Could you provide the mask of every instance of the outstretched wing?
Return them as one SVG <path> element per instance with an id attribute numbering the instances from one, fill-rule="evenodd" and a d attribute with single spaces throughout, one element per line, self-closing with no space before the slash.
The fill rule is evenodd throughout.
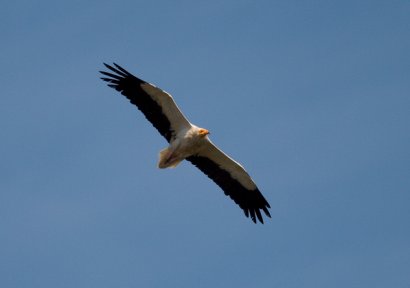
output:
<path id="1" fill-rule="evenodd" d="M 180 131 L 191 127 L 190 123 L 184 116 L 175 103 L 171 95 L 155 86 L 140 79 L 134 76 L 115 63 L 114 64 L 116 68 L 104 63 L 105 66 L 116 74 L 101 71 L 99 72 L 111 78 L 102 77 L 101 79 L 110 83 L 108 86 L 114 88 L 127 98 L 129 99 L 131 103 L 137 106 L 138 108 L 168 142 L 170 142 L 171 137 Z"/>
<path id="2" fill-rule="evenodd" d="M 230 196 L 231 199 L 242 208 L 246 216 L 249 217 L 249 213 L 254 223 L 256 223 L 256 216 L 262 224 L 263 220 L 260 210 L 261 208 L 269 218 L 271 216 L 267 208 L 270 208 L 270 206 L 257 187 L 252 179 L 241 165 L 229 157 L 210 142 L 210 143 L 203 147 L 198 154 L 185 158 L 197 167 L 218 185 L 224 191 L 225 195 Z"/>

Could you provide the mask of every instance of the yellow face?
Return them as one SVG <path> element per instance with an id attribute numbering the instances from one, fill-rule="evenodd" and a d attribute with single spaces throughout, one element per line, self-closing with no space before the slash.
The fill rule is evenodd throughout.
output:
<path id="1" fill-rule="evenodd" d="M 200 129 L 199 132 L 199 136 L 202 138 L 208 134 L 210 134 L 210 132 L 208 130 L 204 129 Z"/>

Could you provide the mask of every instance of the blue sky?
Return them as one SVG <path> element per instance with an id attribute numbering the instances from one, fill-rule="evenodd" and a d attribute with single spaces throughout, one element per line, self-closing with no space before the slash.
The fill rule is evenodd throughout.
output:
<path id="1" fill-rule="evenodd" d="M 39 1 L 2 2 L 0 12 L 1 41 L 0 50 L 1 68 L 0 143 L 1 166 L 0 200 L 0 287 L 409 287 L 410 283 L 410 112 L 410 1 L 121 1 Z M 272 219 L 265 219 L 265 225 L 255 225 L 214 183 L 187 161 L 175 169 L 159 170 L 157 154 L 168 144 L 135 107 L 99 79 L 104 63 L 116 62 L 138 77 L 169 92 L 191 122 L 212 132 L 211 139 L 218 147 L 245 167 L 271 205 Z"/>

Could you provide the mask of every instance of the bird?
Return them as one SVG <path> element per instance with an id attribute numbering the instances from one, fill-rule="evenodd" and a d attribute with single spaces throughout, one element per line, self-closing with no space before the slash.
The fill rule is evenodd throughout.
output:
<path id="1" fill-rule="evenodd" d="M 98 71 L 108 77 L 101 77 L 102 80 L 108 82 L 108 86 L 120 92 L 137 107 L 168 142 L 169 146 L 159 152 L 158 169 L 176 168 L 184 160 L 189 161 L 217 184 L 243 211 L 246 217 L 251 216 L 252 221 L 256 224 L 258 219 L 263 225 L 263 219 L 260 210 L 264 211 L 265 215 L 271 218 L 269 211 L 270 206 L 255 184 L 253 180 L 242 166 L 216 147 L 209 139 L 210 132 L 206 129 L 197 127 L 189 122 L 179 109 L 171 95 L 155 86 L 136 77 L 115 63 L 113 67 L 104 62 L 104 66 L 116 74 L 103 71 Z"/>

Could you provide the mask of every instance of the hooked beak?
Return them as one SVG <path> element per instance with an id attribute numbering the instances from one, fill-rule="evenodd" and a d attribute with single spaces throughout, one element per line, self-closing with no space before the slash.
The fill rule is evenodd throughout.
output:
<path id="1" fill-rule="evenodd" d="M 201 138 L 204 137 L 208 134 L 210 134 L 210 132 L 209 131 L 205 129 L 201 129 L 199 133 L 199 135 Z"/>

